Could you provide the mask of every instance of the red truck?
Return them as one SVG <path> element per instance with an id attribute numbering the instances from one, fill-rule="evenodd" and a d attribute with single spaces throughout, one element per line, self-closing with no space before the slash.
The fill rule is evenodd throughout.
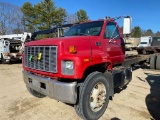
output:
<path id="1" fill-rule="evenodd" d="M 65 103 L 73 104 L 77 113 L 81 118 L 89 120 L 93 120 L 97 119 L 101 117 L 105 111 L 107 107 L 109 102 L 109 98 L 113 96 L 115 88 L 122 88 L 130 82 L 132 78 L 132 70 L 131 65 L 138 62 L 147 60 L 150 57 L 146 56 L 142 56 L 130 57 L 125 56 L 125 44 L 122 33 L 118 25 L 114 19 L 106 18 L 108 19 L 87 22 L 72 26 L 64 36 L 60 38 L 50 38 L 42 40 L 36 41 L 32 41 L 25 44 L 25 50 L 23 56 L 23 71 L 24 81 L 26 85 L 29 92 L 33 95 L 40 98 L 47 96 L 49 97 Z M 124 17 L 124 33 L 129 34 L 131 31 L 131 17 L 126 16 L 128 17 Z"/>

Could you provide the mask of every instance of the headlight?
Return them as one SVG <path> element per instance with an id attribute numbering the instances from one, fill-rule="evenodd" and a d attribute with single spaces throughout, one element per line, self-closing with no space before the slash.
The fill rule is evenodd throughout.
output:
<path id="1" fill-rule="evenodd" d="M 62 63 L 62 69 L 61 67 L 62 71 L 62 74 L 67 75 L 73 75 L 74 73 L 74 62 L 72 61 L 63 60 Z"/>
<path id="2" fill-rule="evenodd" d="M 65 64 L 66 69 L 73 69 L 73 62 L 71 61 L 66 61 Z"/>

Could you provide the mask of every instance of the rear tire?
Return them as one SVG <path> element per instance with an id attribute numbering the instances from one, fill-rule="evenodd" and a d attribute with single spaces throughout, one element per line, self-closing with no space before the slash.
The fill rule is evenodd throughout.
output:
<path id="1" fill-rule="evenodd" d="M 160 70 L 160 55 L 157 56 L 156 65 L 156 69 L 159 70 Z"/>
<path id="2" fill-rule="evenodd" d="M 46 96 L 32 89 L 28 87 L 27 86 L 27 90 L 34 96 L 38 98 L 42 98 L 46 97 Z"/>
<path id="3" fill-rule="evenodd" d="M 153 54 L 150 59 L 150 68 L 152 69 L 156 69 L 156 63 L 157 55 L 155 54 Z"/>
<path id="4" fill-rule="evenodd" d="M 106 109 L 108 105 L 109 101 L 109 84 L 108 80 L 103 73 L 98 72 L 94 72 L 90 74 L 89 74 L 83 83 L 79 83 L 79 95 L 77 101 L 78 99 L 76 106 L 75 104 L 75 109 L 78 115 L 82 118 L 86 120 L 96 120 L 100 118 L 102 116 Z"/>

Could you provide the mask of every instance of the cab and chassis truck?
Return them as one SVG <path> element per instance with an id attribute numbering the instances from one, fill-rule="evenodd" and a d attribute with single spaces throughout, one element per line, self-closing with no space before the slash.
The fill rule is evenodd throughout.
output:
<path id="1" fill-rule="evenodd" d="M 109 102 L 109 98 L 114 96 L 114 88 L 122 88 L 130 82 L 132 78 L 132 66 L 133 64 L 147 60 L 150 57 L 146 55 L 134 56 L 133 57 L 125 55 L 125 44 L 124 40 L 123 35 L 118 25 L 115 21 L 115 19 L 111 19 L 108 17 L 107 19 L 82 23 L 72 26 L 64 36 L 59 38 L 50 38 L 42 40 L 34 41 L 29 42 L 25 44 L 25 50 L 23 56 L 23 73 L 24 81 L 26 85 L 29 92 L 33 95 L 40 98 L 47 96 L 49 97 L 65 103 L 73 104 L 75 109 L 77 113 L 82 119 L 91 120 L 96 120 L 100 118 L 105 111 L 107 107 Z M 131 30 L 131 17 L 127 16 L 124 19 L 124 25 L 123 34 L 130 34 Z"/>

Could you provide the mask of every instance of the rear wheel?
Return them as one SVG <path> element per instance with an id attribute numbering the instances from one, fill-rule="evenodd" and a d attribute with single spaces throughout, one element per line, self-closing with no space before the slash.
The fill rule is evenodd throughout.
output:
<path id="1" fill-rule="evenodd" d="M 27 90 L 34 96 L 39 98 L 43 98 L 46 97 L 46 96 L 32 89 L 28 87 L 27 86 Z"/>
<path id="2" fill-rule="evenodd" d="M 150 59 L 150 68 L 152 69 L 156 69 L 156 63 L 157 55 L 155 54 L 153 54 Z"/>
<path id="3" fill-rule="evenodd" d="M 107 79 L 104 74 L 98 72 L 94 72 L 89 75 L 88 76 L 83 83 L 79 83 L 79 97 L 76 106 L 75 104 L 75 109 L 78 115 L 82 118 L 86 120 L 95 120 L 101 117 L 105 111 L 108 105 L 109 99 L 109 84 Z"/>
<path id="4" fill-rule="evenodd" d="M 160 55 L 157 56 L 156 65 L 156 69 L 159 70 L 160 70 Z"/>

